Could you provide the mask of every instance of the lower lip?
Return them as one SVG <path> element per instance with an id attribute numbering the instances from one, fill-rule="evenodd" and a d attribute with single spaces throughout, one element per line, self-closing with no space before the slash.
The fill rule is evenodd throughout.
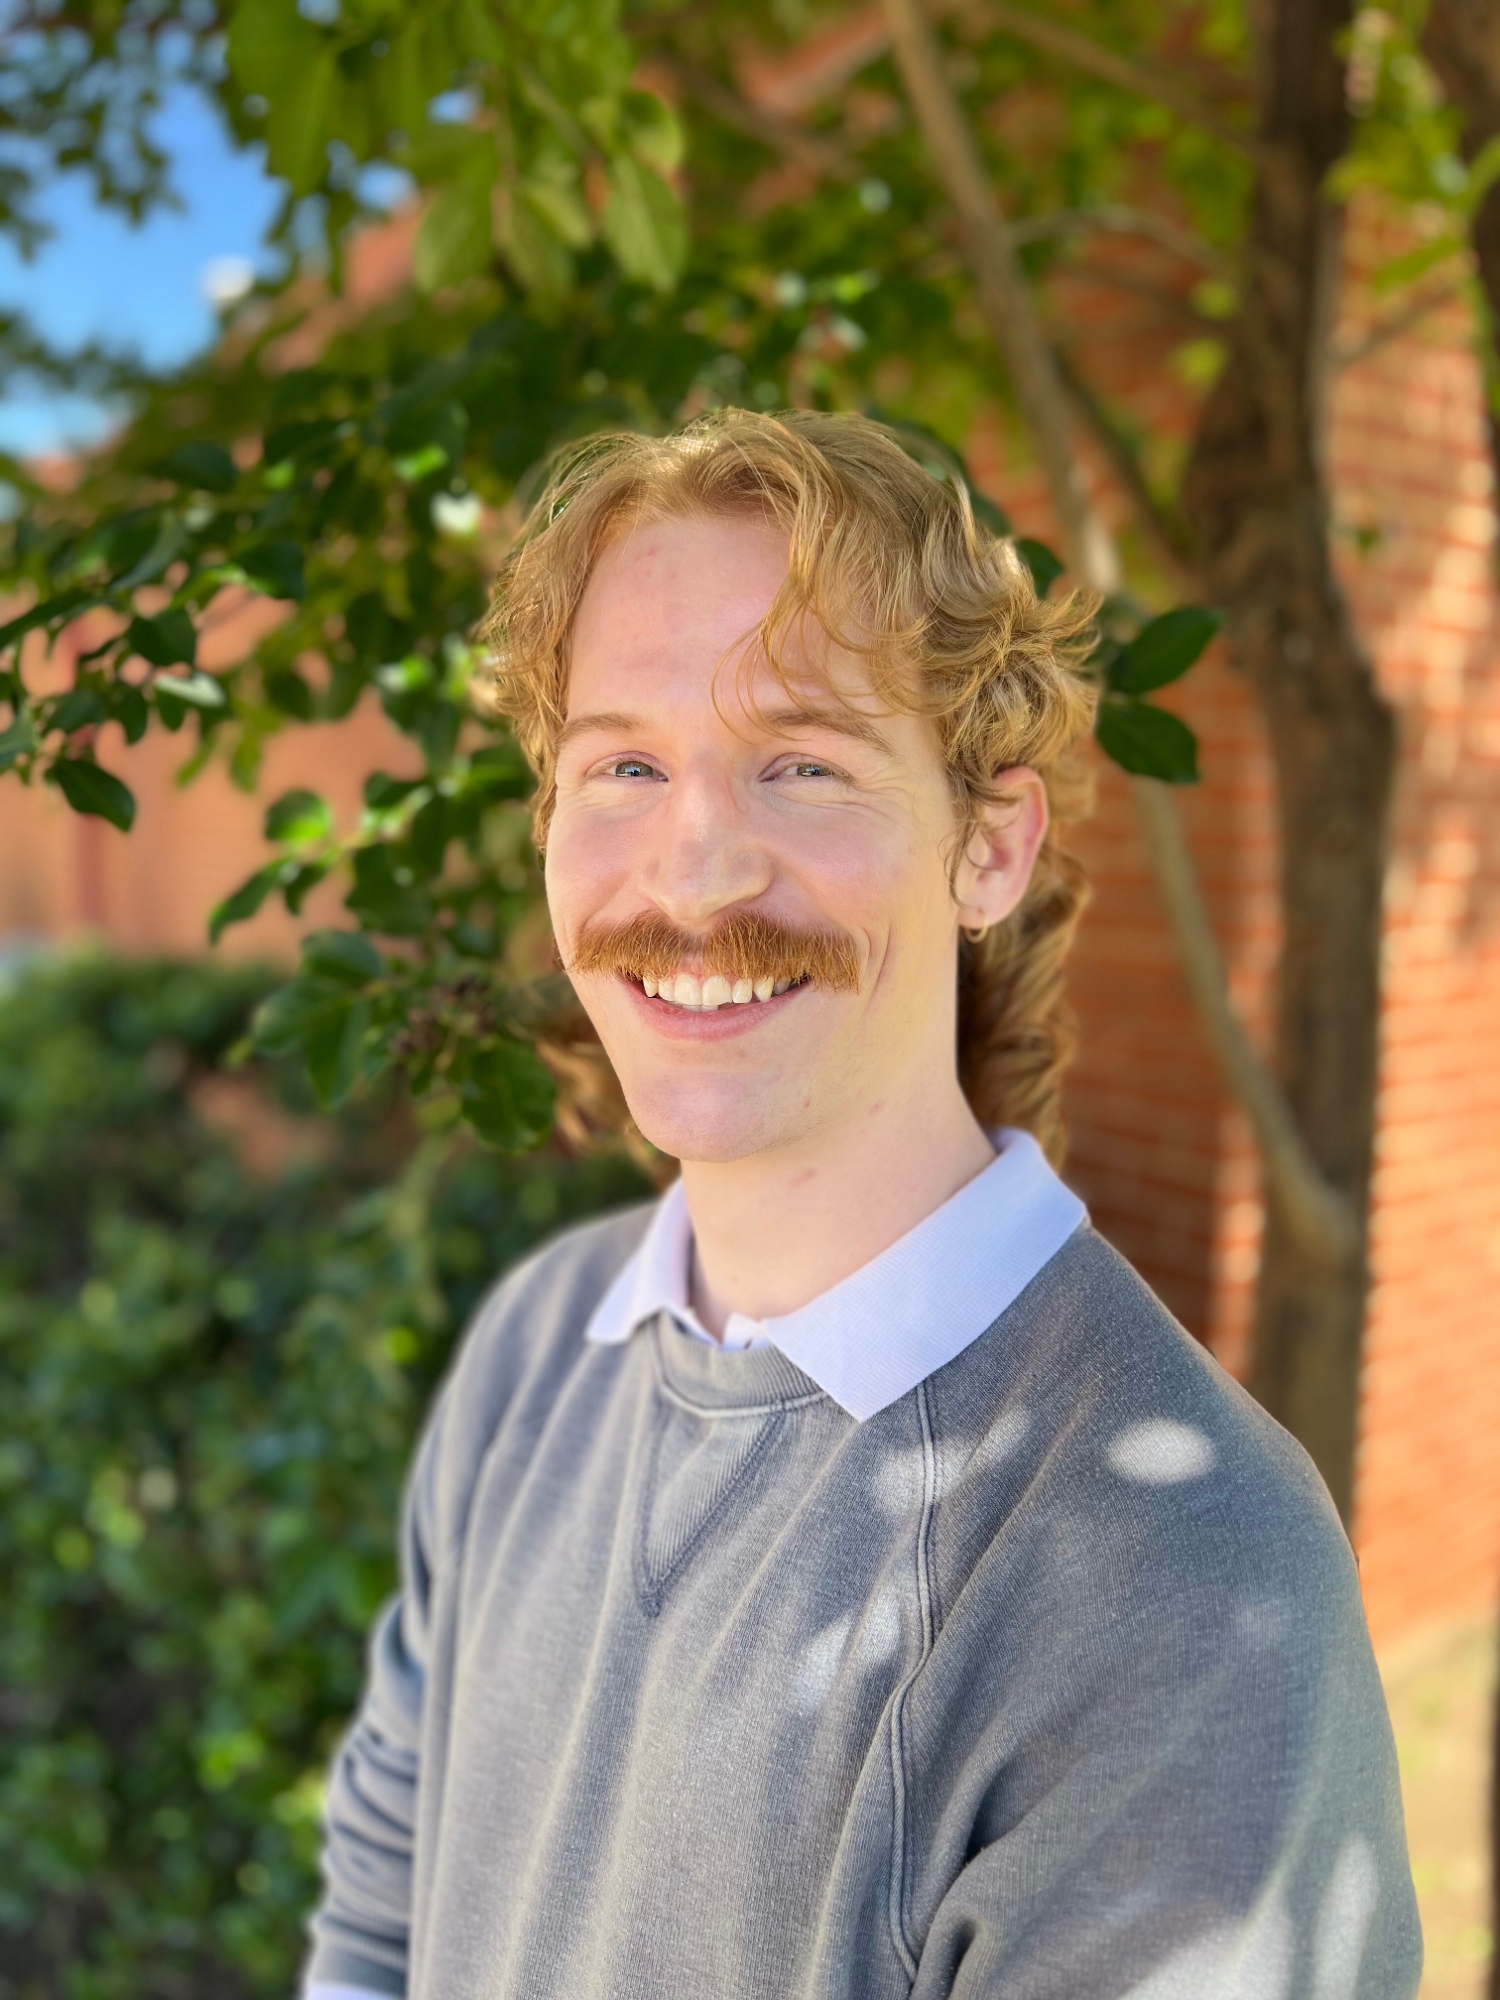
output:
<path id="1" fill-rule="evenodd" d="M 689 1010 L 647 995 L 635 981 L 622 977 L 621 982 L 648 1024 L 660 1034 L 691 1041 L 719 1041 L 741 1036 L 763 1021 L 780 1015 L 787 1005 L 809 990 L 807 986 L 794 986 L 768 1000 L 737 1004 L 731 1002 L 711 1010 Z"/>

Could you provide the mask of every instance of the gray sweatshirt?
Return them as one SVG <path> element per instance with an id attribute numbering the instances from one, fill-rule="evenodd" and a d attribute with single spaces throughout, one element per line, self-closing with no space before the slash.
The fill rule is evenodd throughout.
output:
<path id="1" fill-rule="evenodd" d="M 584 1343 L 589 1316 L 646 1226 L 638 1210 L 565 1235 L 508 1277 L 477 1317 L 435 1406 L 407 1493 L 400 1592 L 373 1633 L 368 1690 L 330 1779 L 322 1898 L 307 1981 L 429 2000 L 1267 2000 L 1412 2000 L 1422 1963 L 1392 1743 L 1346 1538 L 1306 1455 L 1183 1332 L 1103 1239 L 1083 1227 L 977 1341 L 862 1425 L 772 1346 L 724 1354 L 660 1318 L 621 1346 Z"/>

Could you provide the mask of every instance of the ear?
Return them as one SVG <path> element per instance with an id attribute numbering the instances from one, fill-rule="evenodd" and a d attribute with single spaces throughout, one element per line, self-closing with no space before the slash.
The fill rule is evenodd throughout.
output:
<path id="1" fill-rule="evenodd" d="M 994 782 L 1003 795 L 1000 803 L 985 808 L 969 843 L 955 879 L 955 898 L 959 923 L 967 929 L 982 930 L 1010 915 L 1024 896 L 1049 824 L 1049 811 L 1044 782 L 1033 768 L 1018 765 L 998 773 Z"/>

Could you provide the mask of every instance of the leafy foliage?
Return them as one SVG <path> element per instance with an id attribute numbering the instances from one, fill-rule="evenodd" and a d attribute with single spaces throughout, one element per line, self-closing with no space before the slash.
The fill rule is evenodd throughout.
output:
<path id="1" fill-rule="evenodd" d="M 365 1627 L 392 1582 L 392 1518 L 415 1423 L 462 1320 L 495 1274 L 550 1227 L 644 1190 L 621 1161 L 538 1155 L 523 1166 L 430 1133 L 414 1150 L 408 1125 L 377 1098 L 335 1124 L 320 1120 L 284 1064 L 216 1074 L 268 986 L 265 973 L 91 959 L 36 965 L 0 998 L 0 1701 L 0 1977 L 94 2000 L 283 1995 L 290 1990 L 312 1891 L 322 1767 L 359 1687 Z"/>

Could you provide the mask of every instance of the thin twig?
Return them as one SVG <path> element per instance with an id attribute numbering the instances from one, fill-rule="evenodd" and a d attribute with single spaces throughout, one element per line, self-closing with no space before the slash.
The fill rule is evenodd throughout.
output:
<path id="1" fill-rule="evenodd" d="M 1315 1166 L 1281 1089 L 1251 1043 L 1228 994 L 1224 964 L 1204 904 L 1180 820 L 1167 788 L 1154 780 L 1132 780 L 1140 829 L 1191 995 L 1233 1093 L 1249 1120 L 1263 1161 L 1266 1184 L 1284 1224 L 1308 1253 L 1336 1263 L 1356 1253 L 1359 1231 L 1351 1205 Z"/>
<path id="2" fill-rule="evenodd" d="M 1152 67 L 1141 64 L 1061 22 L 1003 0 L 984 0 L 973 12 L 986 24 L 1063 62 L 1129 93 L 1162 105 L 1184 123 L 1195 125 L 1234 150 L 1254 157 L 1258 149 L 1252 135 L 1229 124 L 1177 80 Z"/>
<path id="3" fill-rule="evenodd" d="M 857 158 L 837 141 L 808 130 L 750 104 L 710 74 L 674 56 L 662 56 L 654 59 L 667 65 L 685 92 L 724 124 L 828 178 L 846 184 L 861 178 L 862 170 Z"/>
<path id="4" fill-rule="evenodd" d="M 1221 335 L 1224 330 L 1224 321 L 1198 309 L 1188 298 L 1133 272 L 1108 265 L 1078 260 L 1064 267 L 1065 274 L 1108 286 L 1143 300 L 1161 312 L 1184 323 L 1199 333 Z"/>
<path id="5" fill-rule="evenodd" d="M 1151 490 L 1134 448 L 1063 349 L 1053 348 L 1057 368 L 1075 408 L 1105 456 L 1112 471 L 1129 499 L 1157 558 L 1175 588 L 1189 594 L 1197 583 L 1192 571 L 1186 531 L 1182 523 L 1171 516 Z"/>
<path id="6" fill-rule="evenodd" d="M 1372 324 L 1356 340 L 1332 344 L 1328 359 L 1335 368 L 1345 368 L 1358 364 L 1385 345 L 1409 332 L 1434 312 L 1464 297 L 1466 281 L 1462 279 L 1410 299 L 1400 308 Z"/>
<path id="7" fill-rule="evenodd" d="M 1071 446 L 1066 398 L 1051 350 L 1032 304 L 1027 281 L 972 136 L 947 75 L 938 44 L 917 0 L 884 0 L 895 57 L 942 182 L 957 213 L 982 312 L 1008 368 L 1022 413 L 1031 431 L 1074 567 L 1088 587 L 1113 592 L 1119 581 L 1118 561 L 1108 536 L 1089 502 Z"/>
<path id="8" fill-rule="evenodd" d="M 1069 208 L 1015 220 L 1010 223 L 1012 241 L 1018 245 L 1096 230 L 1145 238 L 1189 262 L 1223 277 L 1233 274 L 1232 262 L 1219 248 L 1192 231 L 1154 213 L 1121 204 Z"/>

